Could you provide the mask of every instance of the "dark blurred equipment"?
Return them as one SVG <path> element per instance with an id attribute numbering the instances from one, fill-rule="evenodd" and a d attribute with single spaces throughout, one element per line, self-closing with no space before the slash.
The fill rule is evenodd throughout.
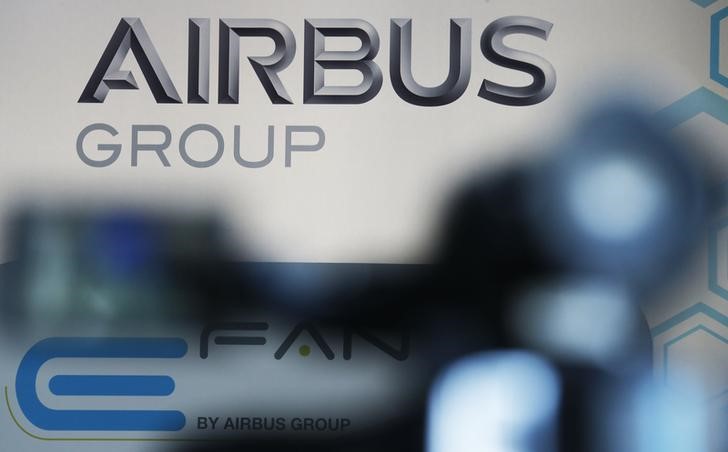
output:
<path id="1" fill-rule="evenodd" d="M 646 116 L 625 107 L 620 106 L 598 112 L 583 123 L 576 134 L 538 161 L 526 163 L 492 175 L 475 178 L 455 200 L 445 230 L 440 261 L 447 272 L 469 289 L 484 287 L 489 294 L 511 294 L 539 281 L 568 276 L 610 281 L 625 286 L 638 296 L 652 289 L 678 270 L 685 254 L 691 250 L 700 236 L 710 206 L 705 176 L 688 151 L 662 133 Z"/>
<path id="2" fill-rule="evenodd" d="M 707 177 L 685 148 L 662 133 L 644 114 L 622 105 L 600 111 L 586 119 L 575 135 L 537 161 L 510 168 L 498 174 L 475 178 L 455 200 L 444 234 L 438 268 L 449 293 L 468 311 L 467 319 L 478 318 L 496 348 L 526 348 L 542 354 L 555 364 L 561 385 L 557 443 L 559 451 L 624 451 L 651 450 L 638 448 L 638 430 L 622 429 L 615 434 L 616 418 L 625 416 L 625 408 L 616 401 L 625 398 L 649 376 L 652 368 L 652 344 L 649 328 L 639 309 L 639 301 L 680 270 L 683 260 L 699 241 L 711 205 Z M 552 445 L 545 444 L 517 450 L 547 452 Z M 687 450 L 675 443 L 673 451 Z"/>

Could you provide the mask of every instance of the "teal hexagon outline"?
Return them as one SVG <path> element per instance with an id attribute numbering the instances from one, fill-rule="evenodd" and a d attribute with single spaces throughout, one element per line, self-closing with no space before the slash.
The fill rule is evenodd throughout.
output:
<path id="1" fill-rule="evenodd" d="M 652 339 L 671 330 L 678 325 L 697 315 L 703 314 L 722 325 L 728 328 L 728 317 L 715 309 L 703 303 L 696 303 L 661 323 L 651 329 Z M 728 344 L 728 339 L 715 331 L 703 323 L 699 324 L 686 332 L 670 340 L 663 345 L 663 377 L 666 381 L 669 365 L 669 352 L 671 346 L 681 341 L 687 337 L 699 331 L 703 331 L 718 339 L 723 343 Z M 728 388 L 715 395 L 712 395 L 709 400 L 716 400 L 728 393 Z"/>
<path id="2" fill-rule="evenodd" d="M 718 11 L 711 16 L 710 58 L 710 78 L 728 89 L 728 77 L 720 72 L 720 48 L 721 26 L 721 22 L 727 18 L 728 18 L 728 6 Z"/>
<path id="3" fill-rule="evenodd" d="M 694 3 L 704 8 L 705 8 L 717 2 L 719 0 L 690 0 Z"/>
<path id="4" fill-rule="evenodd" d="M 667 383 L 669 365 L 670 347 L 690 336 L 700 331 L 704 332 L 724 343 L 728 345 L 728 339 L 710 328 L 702 324 L 699 324 L 686 332 L 667 342 L 663 346 L 663 380 Z M 726 393 L 727 390 L 721 390 L 717 393 L 709 396 L 707 400 L 711 400 L 719 398 Z"/>
<path id="5" fill-rule="evenodd" d="M 705 303 L 699 302 L 683 310 L 661 323 L 651 329 L 652 338 L 654 338 L 667 332 L 676 326 L 697 315 L 703 314 L 728 328 L 728 317 Z"/>
<path id="6" fill-rule="evenodd" d="M 718 276 L 718 233 L 728 227 L 728 218 L 723 218 L 713 225 L 710 229 L 708 237 L 708 289 L 725 300 L 728 300 L 728 289 L 725 288 L 720 284 Z"/>
<path id="7" fill-rule="evenodd" d="M 662 122 L 665 127 L 672 128 L 702 113 L 706 113 L 728 125 L 728 100 L 705 87 L 701 87 L 659 111 L 656 115 L 658 120 Z M 710 78 L 723 86 L 728 87 L 728 78 L 720 72 L 720 40 L 721 34 L 720 25 L 722 21 L 728 17 L 728 6 L 712 14 L 710 20 L 710 31 L 709 70 Z M 694 3 L 704 8 L 714 4 L 719 0 L 690 0 Z"/>
<path id="8" fill-rule="evenodd" d="M 701 87 L 659 111 L 655 115 L 656 120 L 664 127 L 670 129 L 676 127 L 702 113 L 707 114 L 716 119 L 728 125 L 728 100 L 705 87 Z"/>

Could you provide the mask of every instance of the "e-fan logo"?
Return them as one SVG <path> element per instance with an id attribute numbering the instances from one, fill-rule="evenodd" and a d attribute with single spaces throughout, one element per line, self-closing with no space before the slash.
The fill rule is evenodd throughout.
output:
<path id="1" fill-rule="evenodd" d="M 186 428 L 187 418 L 181 411 L 146 409 L 55 409 L 46 405 L 41 399 L 43 392 L 38 390 L 42 367 L 51 360 L 83 358 L 100 359 L 181 359 L 189 352 L 187 342 L 180 338 L 143 338 L 55 337 L 42 340 L 31 347 L 20 361 L 15 384 L 17 405 L 28 421 L 36 428 L 47 431 L 82 432 L 179 432 Z M 272 357 L 276 360 L 283 359 L 295 343 L 299 343 L 304 335 L 313 340 L 313 347 L 306 344 L 299 346 L 297 355 L 305 359 L 316 347 L 325 361 L 332 361 L 339 357 L 346 361 L 352 360 L 355 343 L 377 350 L 397 362 L 407 361 L 410 354 L 410 335 L 405 331 L 397 332 L 399 344 L 393 345 L 391 332 L 383 337 L 362 326 L 336 328 L 336 334 L 320 328 L 312 321 L 304 321 L 289 325 L 289 333 L 272 343 L 268 342 L 269 322 L 218 322 L 207 325 L 201 330 L 199 357 L 204 363 L 208 357 L 211 342 L 218 346 L 273 346 Z M 51 395 L 76 401 L 81 397 L 117 397 L 128 405 L 128 398 L 169 396 L 175 392 L 175 380 L 169 375 L 134 375 L 92 374 L 74 375 L 56 374 L 48 378 L 47 387 Z M 323 419 L 303 418 L 289 418 L 279 416 L 275 418 L 276 428 L 289 428 L 294 431 L 306 430 L 309 420 L 313 428 Z M 139 440 L 187 441 L 192 439 L 176 435 L 172 437 L 114 438 L 76 438 L 80 440 Z M 13 414 L 6 388 L 6 401 L 11 416 L 21 430 L 30 436 L 46 440 L 56 440 L 69 438 L 45 438 L 28 432 Z M 246 420 L 231 418 L 223 422 L 223 430 L 244 429 Z M 342 429 L 351 425 L 351 419 L 336 419 Z M 220 417 L 198 418 L 197 430 L 206 430 L 200 424 L 200 419 L 212 419 L 216 421 Z M 252 427 L 259 418 L 250 418 Z"/>
<path id="2" fill-rule="evenodd" d="M 16 378 L 16 393 L 18 404 L 24 415 L 32 424 L 41 429 L 59 431 L 179 431 L 185 426 L 186 420 L 182 412 L 171 410 L 62 410 L 52 409 L 43 404 L 39 398 L 36 388 L 37 379 L 40 368 L 51 359 L 62 358 L 162 358 L 178 359 L 185 356 L 188 348 L 185 340 L 177 338 L 48 338 L 37 343 L 27 352 L 20 364 Z M 58 396 L 166 396 L 174 392 L 175 382 L 170 376 L 148 375 L 123 376 L 119 375 L 57 375 L 49 381 L 50 392 Z"/>

